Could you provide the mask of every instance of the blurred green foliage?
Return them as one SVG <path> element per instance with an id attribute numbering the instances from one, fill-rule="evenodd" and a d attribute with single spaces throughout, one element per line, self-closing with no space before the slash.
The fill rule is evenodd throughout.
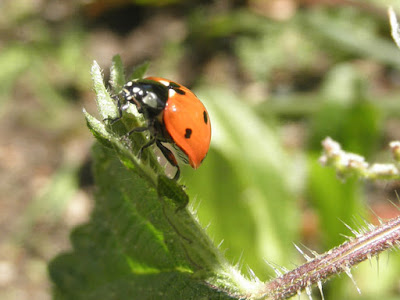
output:
<path id="1" fill-rule="evenodd" d="M 183 169 L 183 181 L 204 225 L 210 223 L 208 231 L 217 244 L 224 239 L 222 246 L 229 260 L 240 263 L 245 273 L 248 265 L 264 281 L 274 273 L 265 266 L 264 259 L 288 267 L 302 262 L 291 243 L 303 243 L 321 252 L 344 241 L 340 234 L 350 234 L 341 221 L 352 225 L 354 216 L 367 214 L 374 185 L 354 180 L 340 181 L 332 171 L 319 166 L 320 141 L 328 135 L 340 142 L 346 150 L 361 153 L 371 160 L 382 158 L 388 139 L 398 138 L 400 52 L 391 40 L 389 24 L 385 12 L 387 4 L 400 11 L 399 1 L 334 1 L 329 5 L 289 1 L 207 2 L 163 1 L 163 5 L 155 5 L 153 1 L 94 1 L 87 5 L 70 2 L 57 6 L 48 1 L 11 0 L 0 3 L 0 112 L 3 118 L 17 120 L 16 132 L 36 128 L 48 130 L 59 136 L 60 140 L 74 139 L 78 128 L 84 128 L 85 122 L 79 111 L 91 90 L 90 65 L 93 59 L 98 60 L 103 68 L 107 69 L 115 52 L 121 53 L 127 70 L 145 60 L 151 60 L 151 74 L 171 78 L 191 87 L 209 109 L 213 130 L 213 141 L 207 158 L 199 170 Z M 394 253 L 380 273 L 362 268 L 354 275 L 366 299 L 399 297 L 395 287 L 399 258 Z M 360 299 L 350 280 L 341 279 L 324 285 L 325 299 Z M 78 187 L 69 179 L 77 173 L 75 168 L 66 168 L 62 161 L 45 191 L 62 190 L 58 178 L 60 172 L 67 178 L 64 195 L 71 195 Z M 304 231 L 311 219 L 307 218 L 309 210 L 317 221 L 310 236 Z M 121 33 L 109 24 L 129 27 L 131 34 Z M 24 111 L 23 119 L 11 114 L 16 107 Z M 288 4 L 276 12 L 271 4 L 279 2 Z M 60 210 L 55 198 L 55 203 L 47 202 L 56 211 Z M 396 199 L 392 193 L 381 198 Z M 34 110 L 26 103 L 37 102 Z M 287 12 L 286 17 L 279 17 L 282 10 Z M 141 51 L 141 45 L 146 45 L 145 55 Z M 110 52 L 100 52 L 112 46 Z M 383 273 L 393 276 L 383 279 Z"/>

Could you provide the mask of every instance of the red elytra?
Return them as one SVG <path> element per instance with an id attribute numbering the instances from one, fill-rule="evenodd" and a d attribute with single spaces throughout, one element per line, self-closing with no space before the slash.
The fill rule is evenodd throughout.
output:
<path id="1" fill-rule="evenodd" d="M 190 164 L 192 168 L 197 169 L 201 164 L 208 152 L 211 138 L 211 125 L 208 113 L 201 101 L 188 88 L 163 78 L 157 77 L 147 77 L 146 79 L 154 80 L 163 84 L 168 83 L 168 85 L 177 85 L 177 88 L 172 88 L 169 96 L 163 111 L 163 122 L 168 133 L 174 142 L 187 156 Z M 184 94 L 177 92 L 176 89 L 183 90 Z"/>

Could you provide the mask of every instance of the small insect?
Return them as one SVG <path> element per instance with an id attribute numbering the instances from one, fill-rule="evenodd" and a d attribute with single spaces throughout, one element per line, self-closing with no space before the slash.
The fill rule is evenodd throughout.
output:
<path id="1" fill-rule="evenodd" d="M 180 175 L 180 169 L 177 160 L 172 151 L 162 144 L 165 143 L 170 143 L 174 148 L 182 161 L 189 164 L 192 168 L 197 169 L 205 158 L 209 149 L 211 137 L 211 128 L 210 119 L 207 110 L 198 98 L 187 88 L 170 80 L 158 77 L 149 77 L 127 82 L 120 93 L 123 103 L 118 102 L 120 117 L 123 111 L 127 109 L 129 103 L 136 105 L 139 113 L 142 113 L 147 121 L 147 127 L 142 127 L 134 128 L 129 134 L 136 132 L 149 131 L 151 136 L 150 141 L 141 147 L 139 154 L 141 157 L 143 150 L 155 143 L 160 150 L 171 165 L 178 169 L 173 179 L 177 180 Z"/>

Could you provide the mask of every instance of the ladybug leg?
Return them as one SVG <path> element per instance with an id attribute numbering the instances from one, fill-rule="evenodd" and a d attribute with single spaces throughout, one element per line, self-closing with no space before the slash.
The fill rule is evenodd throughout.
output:
<path id="1" fill-rule="evenodd" d="M 140 160 L 142 155 L 142 154 L 144 150 L 152 145 L 156 142 L 156 139 L 154 138 L 152 139 L 140 148 L 138 155 L 137 155 Z"/>
<path id="2" fill-rule="evenodd" d="M 174 175 L 173 179 L 176 180 L 179 178 L 180 174 L 180 168 L 174 155 L 170 150 L 163 145 L 162 144 L 159 140 L 155 140 L 155 142 L 158 148 L 160 149 L 164 156 L 171 165 L 177 168 L 177 170 L 175 176 Z"/>
<path id="3" fill-rule="evenodd" d="M 147 127 L 137 127 L 135 128 L 134 128 L 127 133 L 126 135 L 129 136 L 134 133 L 141 132 L 143 132 L 149 130 L 149 128 Z"/>

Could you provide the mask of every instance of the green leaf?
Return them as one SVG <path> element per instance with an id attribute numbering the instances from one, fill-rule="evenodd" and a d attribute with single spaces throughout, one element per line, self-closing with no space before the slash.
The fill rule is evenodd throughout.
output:
<path id="1" fill-rule="evenodd" d="M 112 145 L 109 140 L 111 137 L 111 135 L 107 130 L 104 124 L 92 116 L 84 109 L 83 112 L 85 116 L 88 128 L 89 128 L 92 133 L 97 139 L 99 141 L 104 145 L 108 147 L 112 147 Z"/>
<path id="2" fill-rule="evenodd" d="M 104 119 L 111 118 L 109 119 L 114 119 L 118 117 L 118 111 L 113 100 L 110 96 L 105 86 L 103 81 L 102 72 L 99 66 L 95 60 L 92 66 L 91 72 L 93 80 L 95 93 L 96 93 L 96 99 L 100 115 Z"/>
<path id="3" fill-rule="evenodd" d="M 120 56 L 119 55 L 115 55 L 112 59 L 112 66 L 110 72 L 110 83 L 113 89 L 113 90 L 116 94 L 120 92 L 126 81 L 125 79 L 124 70 L 123 64 Z"/>
<path id="4" fill-rule="evenodd" d="M 183 191 L 182 186 L 177 185 L 175 180 L 169 178 L 161 174 L 158 178 L 158 192 L 160 196 L 164 196 L 174 200 L 179 210 L 180 209 L 185 208 L 189 201 L 189 198 L 187 194 Z"/>
<path id="5" fill-rule="evenodd" d="M 135 68 L 132 73 L 129 77 L 129 80 L 131 80 L 143 78 L 150 64 L 149 62 L 144 62 Z"/>
<path id="6" fill-rule="evenodd" d="M 51 262 L 49 268 L 50 276 L 55 285 L 55 299 L 128 299 L 134 296 L 138 299 L 153 298 L 163 294 L 163 299 L 192 299 L 196 298 L 217 299 L 230 299 L 229 294 L 244 293 L 244 285 L 255 287 L 256 283 L 246 280 L 231 266 L 227 263 L 188 211 L 184 209 L 177 212 L 174 205 L 164 200 L 148 180 L 123 167 L 112 149 L 104 148 L 98 144 L 93 148 L 94 171 L 97 188 L 95 207 L 89 223 L 74 230 L 71 236 L 73 251 L 57 257 Z"/>

